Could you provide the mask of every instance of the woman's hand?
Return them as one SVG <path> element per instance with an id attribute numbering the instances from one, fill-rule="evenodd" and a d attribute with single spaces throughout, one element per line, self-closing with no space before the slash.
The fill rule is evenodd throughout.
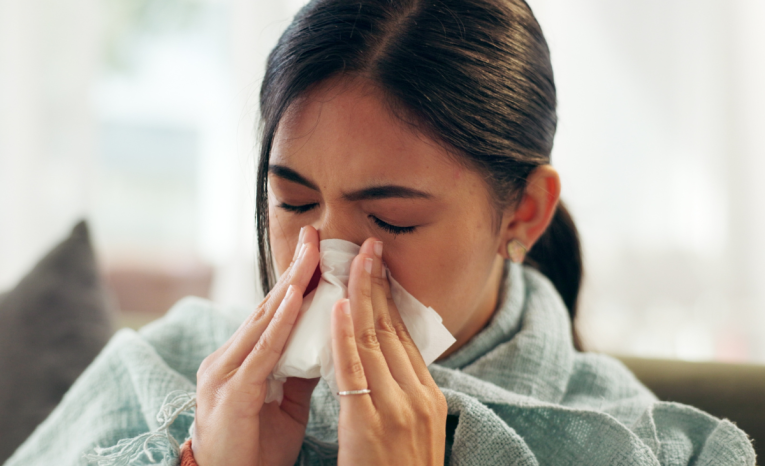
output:
<path id="1" fill-rule="evenodd" d="M 333 356 L 339 390 L 343 391 L 370 388 L 371 394 L 341 396 L 338 431 L 339 451 L 338 465 L 443 465 L 444 457 L 447 405 L 443 395 L 430 374 L 416 346 L 408 333 L 391 297 L 388 280 L 383 276 L 382 255 L 382 243 L 371 238 L 363 244 L 359 254 L 353 261 L 349 283 L 349 299 L 339 301 L 334 307 L 332 316 Z"/>
<path id="2" fill-rule="evenodd" d="M 284 385 L 284 398 L 281 406 L 276 402 L 264 404 L 266 393 L 266 380 L 279 358 L 300 310 L 304 292 L 318 264 L 318 233 L 311 227 L 305 227 L 301 232 L 292 263 L 263 301 L 227 342 L 203 361 L 197 374 L 197 404 L 192 448 L 196 462 L 201 466 L 224 466 L 293 465 L 299 453 L 308 419 L 311 394 L 318 380 L 289 378 Z"/>

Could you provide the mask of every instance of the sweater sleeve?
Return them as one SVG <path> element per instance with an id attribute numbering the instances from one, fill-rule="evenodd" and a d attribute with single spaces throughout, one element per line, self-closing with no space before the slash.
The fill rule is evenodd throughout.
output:
<path id="1" fill-rule="evenodd" d="M 191 439 L 189 439 L 181 446 L 180 455 L 180 466 L 198 466 L 194 458 L 193 453 L 191 446 Z"/>

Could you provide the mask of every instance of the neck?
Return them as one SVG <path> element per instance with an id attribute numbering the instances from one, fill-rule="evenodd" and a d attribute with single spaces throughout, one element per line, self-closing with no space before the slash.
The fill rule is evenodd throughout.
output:
<path id="1" fill-rule="evenodd" d="M 440 361 L 458 350 L 474 336 L 486 327 L 490 321 L 499 304 L 500 294 L 502 283 L 504 263 L 503 258 L 498 255 L 484 289 L 480 295 L 480 299 L 471 314 L 473 316 L 467 325 L 454 335 L 457 340 L 435 361 Z"/>

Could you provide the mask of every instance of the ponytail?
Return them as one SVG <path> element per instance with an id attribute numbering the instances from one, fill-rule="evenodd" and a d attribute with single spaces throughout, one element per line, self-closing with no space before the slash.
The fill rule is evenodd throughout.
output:
<path id="1" fill-rule="evenodd" d="M 564 204 L 560 202 L 550 224 L 545 232 L 527 254 L 524 263 L 536 269 L 546 276 L 556 288 L 567 308 L 573 325 L 577 310 L 578 298 L 583 275 L 583 267 L 581 247 L 577 229 L 571 216 Z M 575 331 L 574 340 L 576 348 L 581 349 L 581 344 Z"/>

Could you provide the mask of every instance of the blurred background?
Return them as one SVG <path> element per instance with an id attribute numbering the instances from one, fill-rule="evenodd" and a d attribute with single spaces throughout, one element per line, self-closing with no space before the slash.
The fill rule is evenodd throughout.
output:
<path id="1" fill-rule="evenodd" d="M 259 301 L 254 255 L 254 171 L 257 96 L 267 54 L 304 0 L 0 0 L 0 290 L 11 288 L 81 218 L 88 218 L 101 265 L 115 296 L 123 325 L 137 326 L 162 314 L 179 297 L 193 293 L 226 304 L 251 306 Z M 558 89 L 560 123 L 552 159 L 563 178 L 563 195 L 576 219 L 583 240 L 587 274 L 577 324 L 587 349 L 640 356 L 765 363 L 765 236 L 765 91 L 765 3 L 760 0 L 529 0 L 550 44 Z"/>

